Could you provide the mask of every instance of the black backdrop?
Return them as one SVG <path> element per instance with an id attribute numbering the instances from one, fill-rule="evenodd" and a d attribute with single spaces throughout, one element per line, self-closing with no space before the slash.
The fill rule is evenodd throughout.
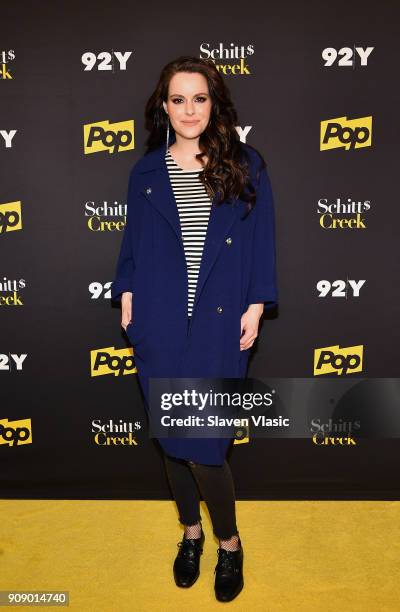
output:
<path id="1" fill-rule="evenodd" d="M 91 363 L 100 350 L 115 362 L 133 352 L 120 328 L 120 312 L 110 301 L 110 288 L 122 235 L 129 170 L 145 150 L 144 107 L 163 65 L 183 53 L 213 58 L 223 69 L 238 111 L 242 138 L 260 150 L 268 164 L 275 198 L 280 305 L 278 315 L 264 321 L 248 374 L 253 377 L 314 377 L 314 350 L 326 346 L 363 347 L 362 377 L 398 377 L 399 315 L 398 198 L 398 51 L 400 6 L 394 2 L 337 2 L 333 5 L 297 1 L 196 4 L 159 2 L 17 2 L 2 6 L 0 28 L 0 155 L 1 173 L 0 196 L 0 328 L 0 449 L 2 498 L 170 498 L 158 448 L 148 437 L 145 414 L 135 373 L 94 370 Z M 310 439 L 251 440 L 234 446 L 230 459 L 239 498 L 366 498 L 399 499 L 397 439 L 360 439 L 355 448 L 315 446 Z M 369 146 L 347 148 L 331 138 L 332 149 L 320 150 L 321 123 L 339 118 L 349 122 L 350 134 L 372 116 Z M 320 201 L 332 204 L 338 200 L 370 203 L 361 213 L 366 228 L 322 228 Z M 134 137 L 130 148 L 115 151 L 87 149 L 83 127 L 104 123 L 112 133 L 127 127 Z M 141 423 L 142 429 L 134 433 L 135 445 L 98 444 L 92 421 Z M 319 297 L 317 282 L 345 280 L 347 289 L 342 295 Z M 351 293 L 347 280 L 366 280 L 357 298 Z M 324 64 L 323 50 L 331 48 L 339 54 L 330 66 Z M 12 444 L 21 427 L 28 427 L 29 439 Z M 364 66 L 356 49 L 373 48 Z M 125 70 L 117 60 L 118 53 L 130 53 Z M 84 70 L 86 53 L 95 60 L 91 70 Z M 232 74 L 234 65 L 245 66 L 244 74 Z M 356 217 L 354 213 L 333 215 L 341 219 Z M 117 210 L 100 210 L 105 203 Z M 25 355 L 20 368 L 15 360 Z"/>

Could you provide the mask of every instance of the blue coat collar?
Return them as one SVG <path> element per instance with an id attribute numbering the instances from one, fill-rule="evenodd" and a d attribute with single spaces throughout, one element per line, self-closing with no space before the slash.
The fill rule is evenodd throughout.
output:
<path id="1" fill-rule="evenodd" d="M 142 157 L 139 169 L 138 170 L 139 173 L 143 173 L 148 171 L 162 168 L 164 166 L 165 162 L 166 145 L 164 144 L 151 151 L 147 153 Z"/>

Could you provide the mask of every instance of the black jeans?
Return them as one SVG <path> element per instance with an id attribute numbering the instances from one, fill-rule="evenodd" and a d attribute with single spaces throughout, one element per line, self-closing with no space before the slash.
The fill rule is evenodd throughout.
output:
<path id="1" fill-rule="evenodd" d="M 200 510 L 200 495 L 206 503 L 212 521 L 214 534 L 220 539 L 229 539 L 238 533 L 236 522 L 235 492 L 232 474 L 229 465 L 225 459 L 223 466 L 198 464 L 194 462 L 172 457 L 163 452 L 164 461 L 170 487 L 178 508 L 180 522 L 184 525 L 193 525 L 201 521 Z M 191 320 L 188 316 L 188 328 Z"/>
<path id="2" fill-rule="evenodd" d="M 179 521 L 184 525 L 193 525 L 201 521 L 200 510 L 200 494 L 206 503 L 212 521 L 213 531 L 216 537 L 222 540 L 230 539 L 231 536 L 238 534 L 236 522 L 235 499 L 235 493 L 233 479 L 229 465 L 225 459 L 223 466 L 200 464 L 169 456 L 163 453 L 169 483 L 179 511 Z"/>

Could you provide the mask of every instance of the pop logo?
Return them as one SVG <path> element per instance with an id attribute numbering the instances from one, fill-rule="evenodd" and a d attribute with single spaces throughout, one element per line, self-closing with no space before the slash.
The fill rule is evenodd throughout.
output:
<path id="1" fill-rule="evenodd" d="M 106 348 L 94 350 L 90 351 L 91 365 L 91 376 L 96 377 L 94 376 L 112 375 L 117 376 L 136 373 L 137 371 L 133 358 L 133 351 L 132 347 L 117 350 L 113 347 Z"/>
<path id="2" fill-rule="evenodd" d="M 134 149 L 134 121 L 132 120 L 110 124 L 108 120 L 105 121 L 89 124 L 83 126 L 84 136 L 84 150 L 85 154 L 95 153 L 105 151 L 109 151 L 110 154 Z"/>
<path id="3" fill-rule="evenodd" d="M 353 150 L 358 148 L 371 146 L 372 134 L 372 115 L 366 117 L 350 120 L 345 117 L 336 118 L 325 121 L 321 121 L 320 136 L 320 151 L 338 148 L 344 147 L 347 150 Z"/>
<path id="4" fill-rule="evenodd" d="M 249 427 L 244 425 L 235 429 L 234 440 L 233 444 L 241 444 L 248 443 L 250 442 L 249 435 Z"/>
<path id="5" fill-rule="evenodd" d="M 15 421 L 10 421 L 7 419 L 0 419 L 0 445 L 17 446 L 25 444 L 32 444 L 32 434 L 31 419 L 26 419 Z"/>
<path id="6" fill-rule="evenodd" d="M 321 375 L 334 373 L 340 375 L 362 371 L 363 351 L 363 345 L 353 346 L 340 349 L 338 345 L 316 349 L 314 352 L 314 375 Z"/>
<path id="7" fill-rule="evenodd" d="M 22 229 L 21 205 L 21 201 L 15 201 L 7 203 L 0 204 L 0 234 L 8 232 Z"/>

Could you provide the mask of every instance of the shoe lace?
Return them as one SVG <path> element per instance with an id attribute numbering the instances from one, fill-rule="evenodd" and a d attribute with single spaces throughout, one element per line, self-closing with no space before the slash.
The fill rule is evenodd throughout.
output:
<path id="1" fill-rule="evenodd" d="M 230 554 L 230 551 L 220 548 L 217 549 L 218 556 L 218 560 L 217 565 L 214 571 L 214 573 L 218 571 L 222 575 L 233 572 L 235 567 L 234 559 L 234 555 Z"/>
<path id="2" fill-rule="evenodd" d="M 178 548 L 180 549 L 179 554 L 179 556 L 189 560 L 193 560 L 195 556 L 195 550 L 196 552 L 195 544 L 192 540 L 188 539 L 184 539 L 184 540 L 177 543 Z"/>

